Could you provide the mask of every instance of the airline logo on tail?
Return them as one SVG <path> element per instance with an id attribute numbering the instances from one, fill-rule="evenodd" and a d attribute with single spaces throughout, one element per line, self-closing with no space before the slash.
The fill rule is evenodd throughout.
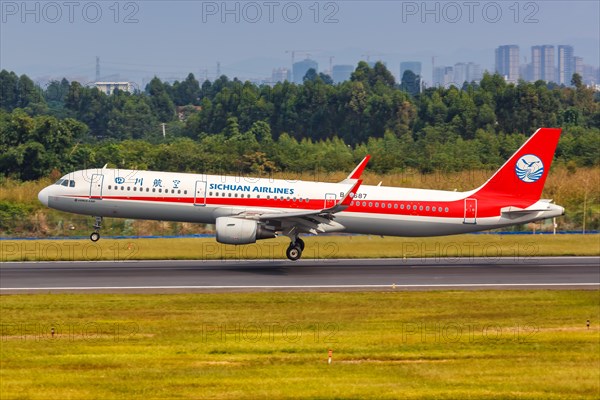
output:
<path id="1" fill-rule="evenodd" d="M 515 172 L 518 178 L 523 182 L 530 183 L 538 181 L 543 175 L 544 171 L 544 167 L 543 163 L 539 157 L 533 154 L 528 154 L 521 157 L 518 161 L 515 166 Z"/>

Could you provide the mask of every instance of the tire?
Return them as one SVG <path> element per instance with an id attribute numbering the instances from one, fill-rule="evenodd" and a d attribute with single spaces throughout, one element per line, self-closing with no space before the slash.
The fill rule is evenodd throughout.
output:
<path id="1" fill-rule="evenodd" d="M 90 236 L 90 240 L 93 242 L 97 242 L 100 238 L 100 234 L 97 232 L 93 232 Z"/>
<path id="2" fill-rule="evenodd" d="M 286 251 L 286 255 L 290 261 L 295 261 L 301 258 L 302 252 L 300 246 L 296 245 L 290 245 Z"/>
<path id="3" fill-rule="evenodd" d="M 296 240 L 296 244 L 301 250 L 302 251 L 303 251 L 305 247 L 305 243 L 304 242 L 301 238 L 297 238 Z"/>

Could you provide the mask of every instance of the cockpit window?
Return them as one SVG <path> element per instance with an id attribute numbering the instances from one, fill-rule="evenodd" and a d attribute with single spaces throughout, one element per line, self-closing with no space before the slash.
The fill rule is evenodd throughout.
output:
<path id="1" fill-rule="evenodd" d="M 67 187 L 75 187 L 75 182 L 74 180 L 60 179 L 55 183 L 55 185 L 59 185 Z"/>

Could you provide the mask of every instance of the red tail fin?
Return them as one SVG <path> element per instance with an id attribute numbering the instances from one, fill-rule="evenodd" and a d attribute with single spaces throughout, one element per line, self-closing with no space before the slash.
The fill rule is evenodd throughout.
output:
<path id="1" fill-rule="evenodd" d="M 488 197 L 504 197 L 517 198 L 523 202 L 532 203 L 539 200 L 551 165 L 560 135 L 562 129 L 554 128 L 539 128 L 488 181 L 477 190 L 473 197 L 479 198 Z"/>

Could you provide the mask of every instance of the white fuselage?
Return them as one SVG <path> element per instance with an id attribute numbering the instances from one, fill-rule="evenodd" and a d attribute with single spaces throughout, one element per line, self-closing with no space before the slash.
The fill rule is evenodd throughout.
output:
<path id="1" fill-rule="evenodd" d="M 298 181 L 230 176 L 111 169 L 103 168 L 77 171 L 64 176 L 59 182 L 42 190 L 39 195 L 40 201 L 51 208 L 74 213 L 105 217 L 162 220 L 214 224 L 218 217 L 259 214 L 269 212 L 320 210 L 333 206 L 350 190 L 351 184 Z M 349 207 L 335 215 L 335 221 L 341 225 L 344 232 L 396 236 L 432 236 L 456 234 L 485 230 L 558 216 L 564 213 L 563 208 L 542 200 L 529 204 L 507 204 L 500 199 L 486 199 L 471 197 L 476 191 L 456 192 L 361 185 Z M 506 207 L 518 207 L 522 213 L 506 213 Z"/>

